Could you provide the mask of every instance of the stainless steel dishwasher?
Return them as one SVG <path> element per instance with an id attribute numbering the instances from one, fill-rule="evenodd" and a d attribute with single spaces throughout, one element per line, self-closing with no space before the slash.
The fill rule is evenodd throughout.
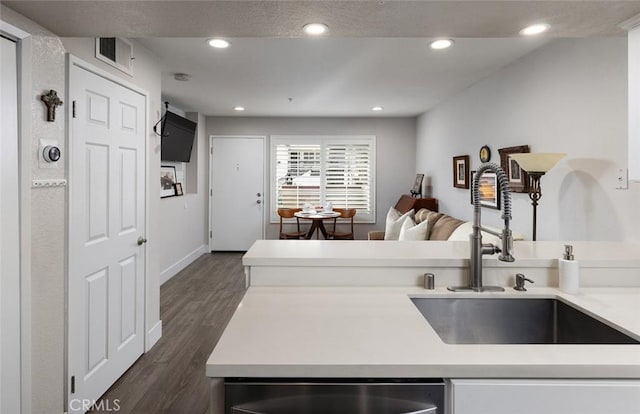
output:
<path id="1" fill-rule="evenodd" d="M 444 414 L 444 381 L 440 379 L 266 379 L 255 379 L 227 378 L 225 382 L 225 413 L 230 414 L 403 414 Z"/>

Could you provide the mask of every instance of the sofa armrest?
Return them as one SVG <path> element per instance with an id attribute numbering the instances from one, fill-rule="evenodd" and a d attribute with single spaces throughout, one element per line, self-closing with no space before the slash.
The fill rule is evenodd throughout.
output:
<path id="1" fill-rule="evenodd" d="M 369 231 L 368 234 L 368 240 L 384 240 L 385 231 Z"/>

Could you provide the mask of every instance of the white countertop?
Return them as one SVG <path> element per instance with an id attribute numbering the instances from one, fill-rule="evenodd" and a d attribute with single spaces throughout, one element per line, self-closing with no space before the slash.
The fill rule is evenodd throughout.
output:
<path id="1" fill-rule="evenodd" d="M 369 267 L 391 266 L 398 267 L 433 266 L 466 266 L 469 255 L 469 243 L 464 241 L 380 241 L 260 240 L 255 242 L 243 259 L 244 266 L 312 266 Z M 576 261 L 580 262 L 581 267 L 617 268 L 622 267 L 640 267 L 640 245 L 618 242 L 569 242 L 547 241 L 536 242 L 520 241 L 514 243 L 514 256 L 517 260 L 512 263 L 499 262 L 496 256 L 486 256 L 482 259 L 486 266 L 505 267 L 548 267 L 557 266 L 557 259 L 561 257 L 564 250 L 564 244 L 573 244 Z"/>
<path id="2" fill-rule="evenodd" d="M 460 294 L 440 289 L 429 291 L 420 288 L 326 287 L 250 287 L 207 362 L 206 373 L 209 377 L 413 377 L 480 378 L 640 378 L 640 345 L 450 345 L 443 342 L 412 303 L 409 297 L 483 297 L 496 295 L 504 297 L 559 297 L 640 340 L 640 288 L 583 288 L 579 295 L 566 295 L 553 288 L 530 288 L 527 292 L 481 293 Z M 257 253 L 275 247 L 258 243 L 248 261 L 254 260 Z M 290 255 L 304 255 L 304 248 L 299 248 Z M 362 251 L 352 260 L 361 260 L 366 252 Z M 599 260 L 594 251 L 593 262 Z"/>

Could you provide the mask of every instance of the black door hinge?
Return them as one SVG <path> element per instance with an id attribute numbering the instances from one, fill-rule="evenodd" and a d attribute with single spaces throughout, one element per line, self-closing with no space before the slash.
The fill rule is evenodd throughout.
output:
<path id="1" fill-rule="evenodd" d="M 75 392 L 75 376 L 72 376 L 71 379 L 71 394 L 74 394 Z"/>
<path id="2" fill-rule="evenodd" d="M 72 117 L 75 118 L 76 118 L 76 101 L 74 101 L 76 100 L 72 101 Z"/>

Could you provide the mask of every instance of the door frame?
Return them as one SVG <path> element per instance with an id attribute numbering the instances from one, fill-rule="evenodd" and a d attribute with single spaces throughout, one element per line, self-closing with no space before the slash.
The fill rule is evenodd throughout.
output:
<path id="1" fill-rule="evenodd" d="M 31 34 L 0 19 L 0 32 L 16 41 L 18 88 L 18 148 L 19 200 L 20 218 L 19 227 L 20 249 L 20 332 L 20 407 L 22 413 L 31 413 L 32 382 L 31 365 L 31 223 L 31 170 L 32 166 L 31 153 L 31 118 L 32 84 L 31 80 L 32 66 L 31 54 L 32 42 Z"/>
<path id="2" fill-rule="evenodd" d="M 149 229 L 149 217 L 150 195 L 148 181 L 150 176 L 149 125 L 150 115 L 149 92 L 142 88 L 117 76 L 99 68 L 67 52 L 66 65 L 66 73 L 67 77 L 66 90 L 67 101 L 71 97 L 70 92 L 72 83 L 74 80 L 71 69 L 75 66 L 142 95 L 145 103 L 144 118 L 144 134 L 145 140 L 144 147 L 145 173 L 144 188 L 145 236 Z M 73 167 L 69 159 L 66 168 L 66 174 L 68 181 L 66 201 L 67 205 L 65 213 L 67 222 L 65 238 L 66 242 L 65 248 L 66 254 L 65 303 L 65 375 L 65 407 L 72 398 L 70 391 L 71 379 L 70 375 L 69 340 L 69 332 L 68 327 L 69 323 L 68 304 L 69 306 L 68 288 L 70 275 L 69 268 L 70 257 L 72 253 L 69 244 L 69 236 L 71 224 L 69 217 L 69 207 L 73 189 L 72 175 Z M 145 258 L 143 263 L 144 269 L 143 339 L 144 345 L 143 354 L 148 351 L 149 339 L 148 334 L 147 305 L 149 301 L 149 254 L 145 243 Z M 71 102 L 67 103 L 65 112 L 67 121 L 66 142 L 66 153 L 71 155 L 74 144 L 73 135 L 73 128 L 71 127 L 73 106 Z"/>
<path id="3" fill-rule="evenodd" d="M 209 210 L 208 214 L 209 230 L 208 244 L 210 253 L 213 249 L 213 240 L 212 236 L 213 224 L 212 220 L 213 208 L 213 167 L 214 163 L 213 158 L 213 139 L 258 139 L 262 141 L 263 161 L 263 181 L 262 185 L 263 189 L 263 206 L 267 205 L 266 199 L 268 194 L 266 190 L 267 178 L 267 172 L 266 168 L 267 164 L 266 143 L 267 137 L 263 135 L 209 135 L 209 171 L 208 175 L 209 181 Z M 267 217 L 268 209 L 263 207 L 263 223 L 261 231 L 262 238 L 265 239 L 266 229 L 266 224 L 265 217 Z"/>

